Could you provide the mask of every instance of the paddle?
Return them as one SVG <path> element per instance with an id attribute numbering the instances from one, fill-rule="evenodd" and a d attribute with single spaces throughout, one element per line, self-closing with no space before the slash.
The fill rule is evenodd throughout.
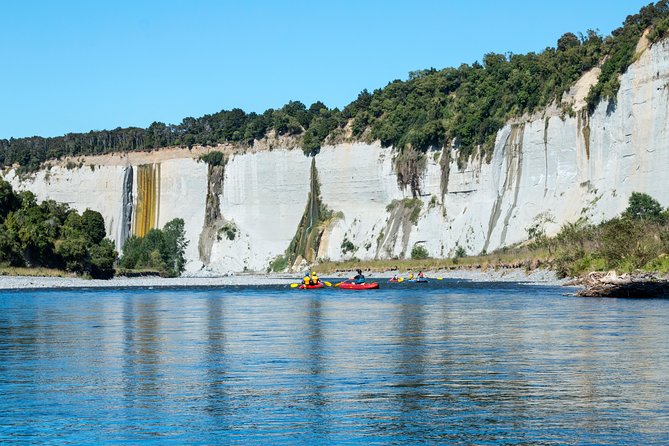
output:
<path id="1" fill-rule="evenodd" d="M 300 286 L 303 284 L 301 283 L 294 283 L 290 284 L 291 289 L 292 288 L 295 288 Z M 326 286 L 331 287 L 332 285 L 331 283 L 326 281 L 322 281 Z"/>
<path id="2" fill-rule="evenodd" d="M 338 287 L 343 283 L 348 283 L 352 280 L 354 279 L 350 278 L 346 280 L 338 283 L 334 285 L 334 287 Z"/>

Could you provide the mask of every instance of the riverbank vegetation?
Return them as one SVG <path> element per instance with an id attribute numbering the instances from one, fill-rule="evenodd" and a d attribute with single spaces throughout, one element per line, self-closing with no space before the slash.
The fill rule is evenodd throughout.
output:
<path id="1" fill-rule="evenodd" d="M 15 192 L 9 183 L 0 178 L 0 265 L 6 273 L 27 271 L 21 268 L 38 268 L 36 271 L 46 271 L 39 268 L 55 269 L 97 278 L 108 278 L 113 276 L 116 253 L 113 242 L 106 235 L 103 218 L 99 212 L 87 210 L 80 214 L 63 203 L 47 200 L 38 204 L 35 195 L 30 191 Z"/>
<path id="2" fill-rule="evenodd" d="M 123 254 L 120 260 L 120 267 L 125 271 L 131 273 L 135 272 L 156 273 L 166 277 L 178 277 L 185 269 L 185 249 L 189 242 L 185 239 L 184 220 L 178 218 L 170 221 L 162 229 L 150 229 L 144 237 L 131 236 L 123 246 Z"/>
<path id="3" fill-rule="evenodd" d="M 656 42 L 665 37 L 669 23 L 669 6 L 666 0 L 643 7 L 638 14 L 628 16 L 621 27 L 605 37 L 591 30 L 579 35 L 568 33 L 559 38 L 556 45 L 537 53 L 519 54 L 485 54 L 480 61 L 453 68 L 420 70 L 410 73 L 407 80 L 394 80 L 385 87 L 372 92 L 362 91 L 355 100 L 342 109 L 331 109 L 319 101 L 308 107 L 298 101 L 292 101 L 278 109 L 270 109 L 262 113 L 247 113 L 240 109 L 225 110 L 198 118 L 187 117 L 178 124 L 153 123 L 147 128 L 121 128 L 49 138 L 36 137 L 0 140 L 0 166 L 19 164 L 24 171 L 35 170 L 46 160 L 69 156 L 148 150 L 169 146 L 191 147 L 195 145 L 210 146 L 223 143 L 249 145 L 271 133 L 298 137 L 306 154 L 316 153 L 327 138 L 351 133 L 350 137 L 357 140 L 378 140 L 385 146 L 393 146 L 403 153 L 408 150 L 417 158 L 429 148 L 454 143 L 462 159 L 478 151 L 485 155 L 491 153 L 496 133 L 508 119 L 537 111 L 560 98 L 582 74 L 601 64 L 601 76 L 589 93 L 587 100 L 591 113 L 601 100 L 614 100 L 619 87 L 619 77 L 634 60 L 636 46 L 645 29 L 651 42 Z"/>
<path id="4" fill-rule="evenodd" d="M 426 252 L 408 259 L 395 259 L 364 261 L 354 259 L 343 262 L 326 262 L 318 265 L 318 271 L 322 274 L 353 270 L 360 268 L 373 271 L 412 270 L 432 271 L 468 268 L 480 269 L 515 268 L 535 269 L 539 267 L 552 269 L 561 277 L 578 277 L 593 271 L 605 271 L 614 270 L 619 273 L 628 273 L 638 271 L 669 274 L 669 209 L 663 209 L 657 201 L 647 194 L 633 193 L 626 209 L 621 215 L 598 224 L 589 223 L 585 218 L 564 225 L 555 237 L 547 237 L 542 227 L 528 228 L 529 241 L 501 249 L 488 254 L 467 256 L 463 247 L 458 247 L 452 257 L 445 259 L 425 258 Z"/>

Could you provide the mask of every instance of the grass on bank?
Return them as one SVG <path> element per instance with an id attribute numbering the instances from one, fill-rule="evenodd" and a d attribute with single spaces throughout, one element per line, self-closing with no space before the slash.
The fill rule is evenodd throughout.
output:
<path id="1" fill-rule="evenodd" d="M 541 248 L 531 248 L 527 246 L 518 246 L 516 247 L 505 248 L 487 255 L 467 256 L 452 258 L 398 259 L 371 260 L 363 261 L 355 259 L 338 262 L 324 262 L 319 264 L 317 269 L 322 274 L 352 271 L 359 268 L 369 271 L 379 272 L 396 271 L 432 271 L 462 269 L 472 269 L 525 268 L 529 270 L 539 267 L 548 267 L 552 259 L 547 249 Z"/>
<path id="2" fill-rule="evenodd" d="M 412 270 L 435 271 L 462 268 L 525 268 L 529 270 L 539 267 L 550 268 L 561 277 L 578 277 L 593 271 L 605 271 L 614 270 L 619 273 L 628 273 L 637 271 L 669 274 L 669 210 L 664 210 L 658 202 L 647 194 L 632 192 L 627 209 L 619 216 L 598 224 L 589 223 L 585 218 L 564 225 L 555 237 L 547 237 L 542 226 L 538 224 L 528 229 L 528 241 L 518 245 L 501 249 L 490 254 L 466 257 L 456 253 L 456 258 L 446 259 L 403 259 L 362 261 L 327 262 L 317 266 L 321 274 L 354 270 L 360 268 L 370 271 L 401 271 Z"/>
<path id="3" fill-rule="evenodd" d="M 68 278 L 73 277 L 79 277 L 74 273 L 73 273 L 58 269 L 41 267 L 37 267 L 33 268 L 27 267 L 0 266 L 0 276 L 23 276 L 46 277 L 64 277 Z"/>

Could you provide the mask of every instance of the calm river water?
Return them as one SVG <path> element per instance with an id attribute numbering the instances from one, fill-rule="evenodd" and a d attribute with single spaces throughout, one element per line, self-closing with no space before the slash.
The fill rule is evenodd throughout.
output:
<path id="1" fill-rule="evenodd" d="M 0 292 L 0 442 L 136 443 L 143 441 L 179 444 L 275 444 L 312 443 L 445 444 L 669 444 L 669 300 L 585 299 L 564 296 L 568 289 L 517 284 L 445 281 L 427 285 L 399 284 L 376 291 L 358 292 L 332 289 L 303 291 L 278 286 L 155 290 L 85 290 Z"/>

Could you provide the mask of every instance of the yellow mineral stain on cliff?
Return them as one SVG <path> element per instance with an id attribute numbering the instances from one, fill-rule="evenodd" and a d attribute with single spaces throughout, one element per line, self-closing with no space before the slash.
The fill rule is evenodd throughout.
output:
<path id="1" fill-rule="evenodd" d="M 138 166 L 137 172 L 137 198 L 133 224 L 133 235 L 140 237 L 144 237 L 149 230 L 157 227 L 159 215 L 160 195 L 160 164 L 146 164 Z"/>

